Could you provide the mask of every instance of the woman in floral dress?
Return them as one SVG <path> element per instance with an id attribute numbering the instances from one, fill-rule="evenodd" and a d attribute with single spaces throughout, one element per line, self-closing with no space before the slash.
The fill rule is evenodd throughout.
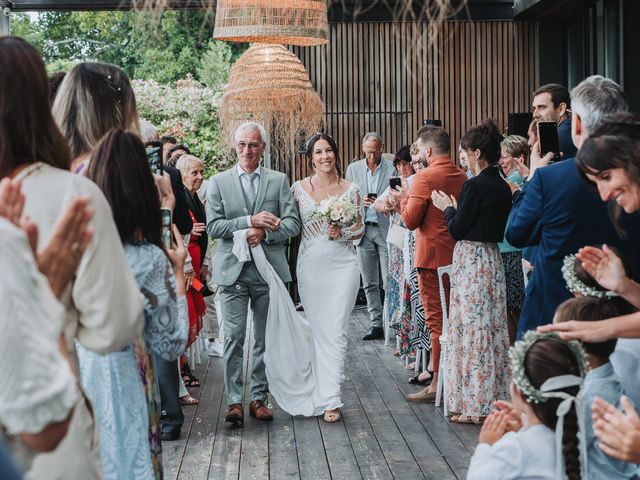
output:
<path id="1" fill-rule="evenodd" d="M 458 414 L 452 417 L 452 421 L 463 423 L 478 422 L 492 411 L 494 401 L 508 398 L 510 376 L 508 365 L 509 338 L 507 325 L 505 272 L 498 245 L 502 238 L 511 206 L 511 193 L 508 185 L 501 177 L 497 164 L 499 160 L 501 137 L 493 121 L 487 121 L 470 128 L 462 138 L 461 145 L 467 154 L 469 165 L 475 176 L 464 184 L 458 205 L 453 198 L 442 192 L 432 192 L 432 201 L 435 207 L 443 210 L 450 234 L 457 242 L 453 251 L 446 371 L 446 391 L 449 410 Z"/>

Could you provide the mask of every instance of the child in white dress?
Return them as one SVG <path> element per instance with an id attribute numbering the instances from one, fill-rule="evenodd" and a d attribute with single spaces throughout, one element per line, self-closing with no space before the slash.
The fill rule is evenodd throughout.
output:
<path id="1" fill-rule="evenodd" d="M 540 334 L 530 330 L 509 352 L 510 361 L 513 378 L 510 390 L 513 404 L 502 401 L 496 402 L 496 411 L 488 416 L 480 432 L 479 444 L 471 460 L 466 480 L 504 480 L 513 479 L 528 480 L 581 479 L 581 473 L 581 453 L 578 448 L 578 424 L 575 401 L 588 367 L 584 352 L 578 342 L 565 342 L 554 334 Z M 561 442 L 557 443 L 555 430 L 560 432 Z"/>

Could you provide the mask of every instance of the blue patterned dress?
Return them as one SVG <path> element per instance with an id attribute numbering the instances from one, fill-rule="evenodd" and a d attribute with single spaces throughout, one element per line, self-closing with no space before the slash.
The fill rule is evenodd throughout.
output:
<path id="1" fill-rule="evenodd" d="M 100 451 L 105 479 L 146 479 L 161 478 L 161 450 L 159 438 L 159 394 L 152 363 L 148 352 L 156 353 L 166 360 L 175 360 L 184 350 L 188 333 L 188 324 L 185 303 L 179 304 L 176 294 L 175 279 L 172 266 L 163 251 L 154 244 L 124 244 L 128 262 L 144 297 L 145 324 L 142 338 L 121 351 L 102 355 L 89 351 L 76 342 L 82 384 L 93 405 L 98 426 Z"/>

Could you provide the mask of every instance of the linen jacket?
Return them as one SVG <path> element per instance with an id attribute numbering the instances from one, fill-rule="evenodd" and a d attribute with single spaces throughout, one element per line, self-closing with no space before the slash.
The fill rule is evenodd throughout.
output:
<path id="1" fill-rule="evenodd" d="M 368 166 L 365 158 L 354 162 L 348 166 L 345 178 L 350 181 L 355 183 L 359 188 L 362 196 L 364 197 L 369 193 L 374 193 L 368 191 L 367 172 Z M 380 177 L 376 193 L 381 196 L 389 185 L 389 179 L 397 173 L 393 165 L 393 163 L 385 159 L 381 159 L 380 169 Z M 389 218 L 381 213 L 377 213 L 378 223 L 378 227 L 383 238 L 386 239 L 389 227 Z"/>
<path id="2" fill-rule="evenodd" d="M 208 223 L 207 230 L 210 237 L 219 239 L 214 262 L 213 282 L 219 285 L 226 286 L 232 285 L 241 273 L 243 266 L 232 253 L 234 232 L 249 228 L 247 216 L 263 211 L 271 212 L 282 220 L 277 231 L 266 233 L 266 237 L 262 244 L 266 257 L 284 283 L 292 280 L 285 250 L 287 240 L 299 234 L 301 226 L 298 210 L 285 175 L 260 166 L 260 184 L 253 209 L 248 205 L 236 166 L 230 169 L 211 177 L 207 192 L 206 213 Z"/>
<path id="3" fill-rule="evenodd" d="M 435 158 L 427 168 L 417 173 L 407 195 L 401 203 L 401 214 L 406 227 L 412 230 L 416 230 L 416 243 L 414 257 L 415 267 L 425 269 L 434 269 L 451 264 L 455 241 L 449 231 L 443 212 L 431 204 L 431 191 L 438 190 L 459 199 L 463 185 L 467 180 L 465 173 L 458 167 L 452 163 L 448 156 Z"/>

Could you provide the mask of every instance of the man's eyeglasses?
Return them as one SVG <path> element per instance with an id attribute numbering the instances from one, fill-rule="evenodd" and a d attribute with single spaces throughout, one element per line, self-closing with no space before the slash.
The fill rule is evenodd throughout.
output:
<path id="1" fill-rule="evenodd" d="M 256 150 L 260 148 L 262 144 L 254 142 L 247 143 L 243 142 L 237 142 L 236 144 L 236 148 L 240 149 L 238 150 L 243 150 L 247 148 L 247 147 L 252 150 Z"/>

